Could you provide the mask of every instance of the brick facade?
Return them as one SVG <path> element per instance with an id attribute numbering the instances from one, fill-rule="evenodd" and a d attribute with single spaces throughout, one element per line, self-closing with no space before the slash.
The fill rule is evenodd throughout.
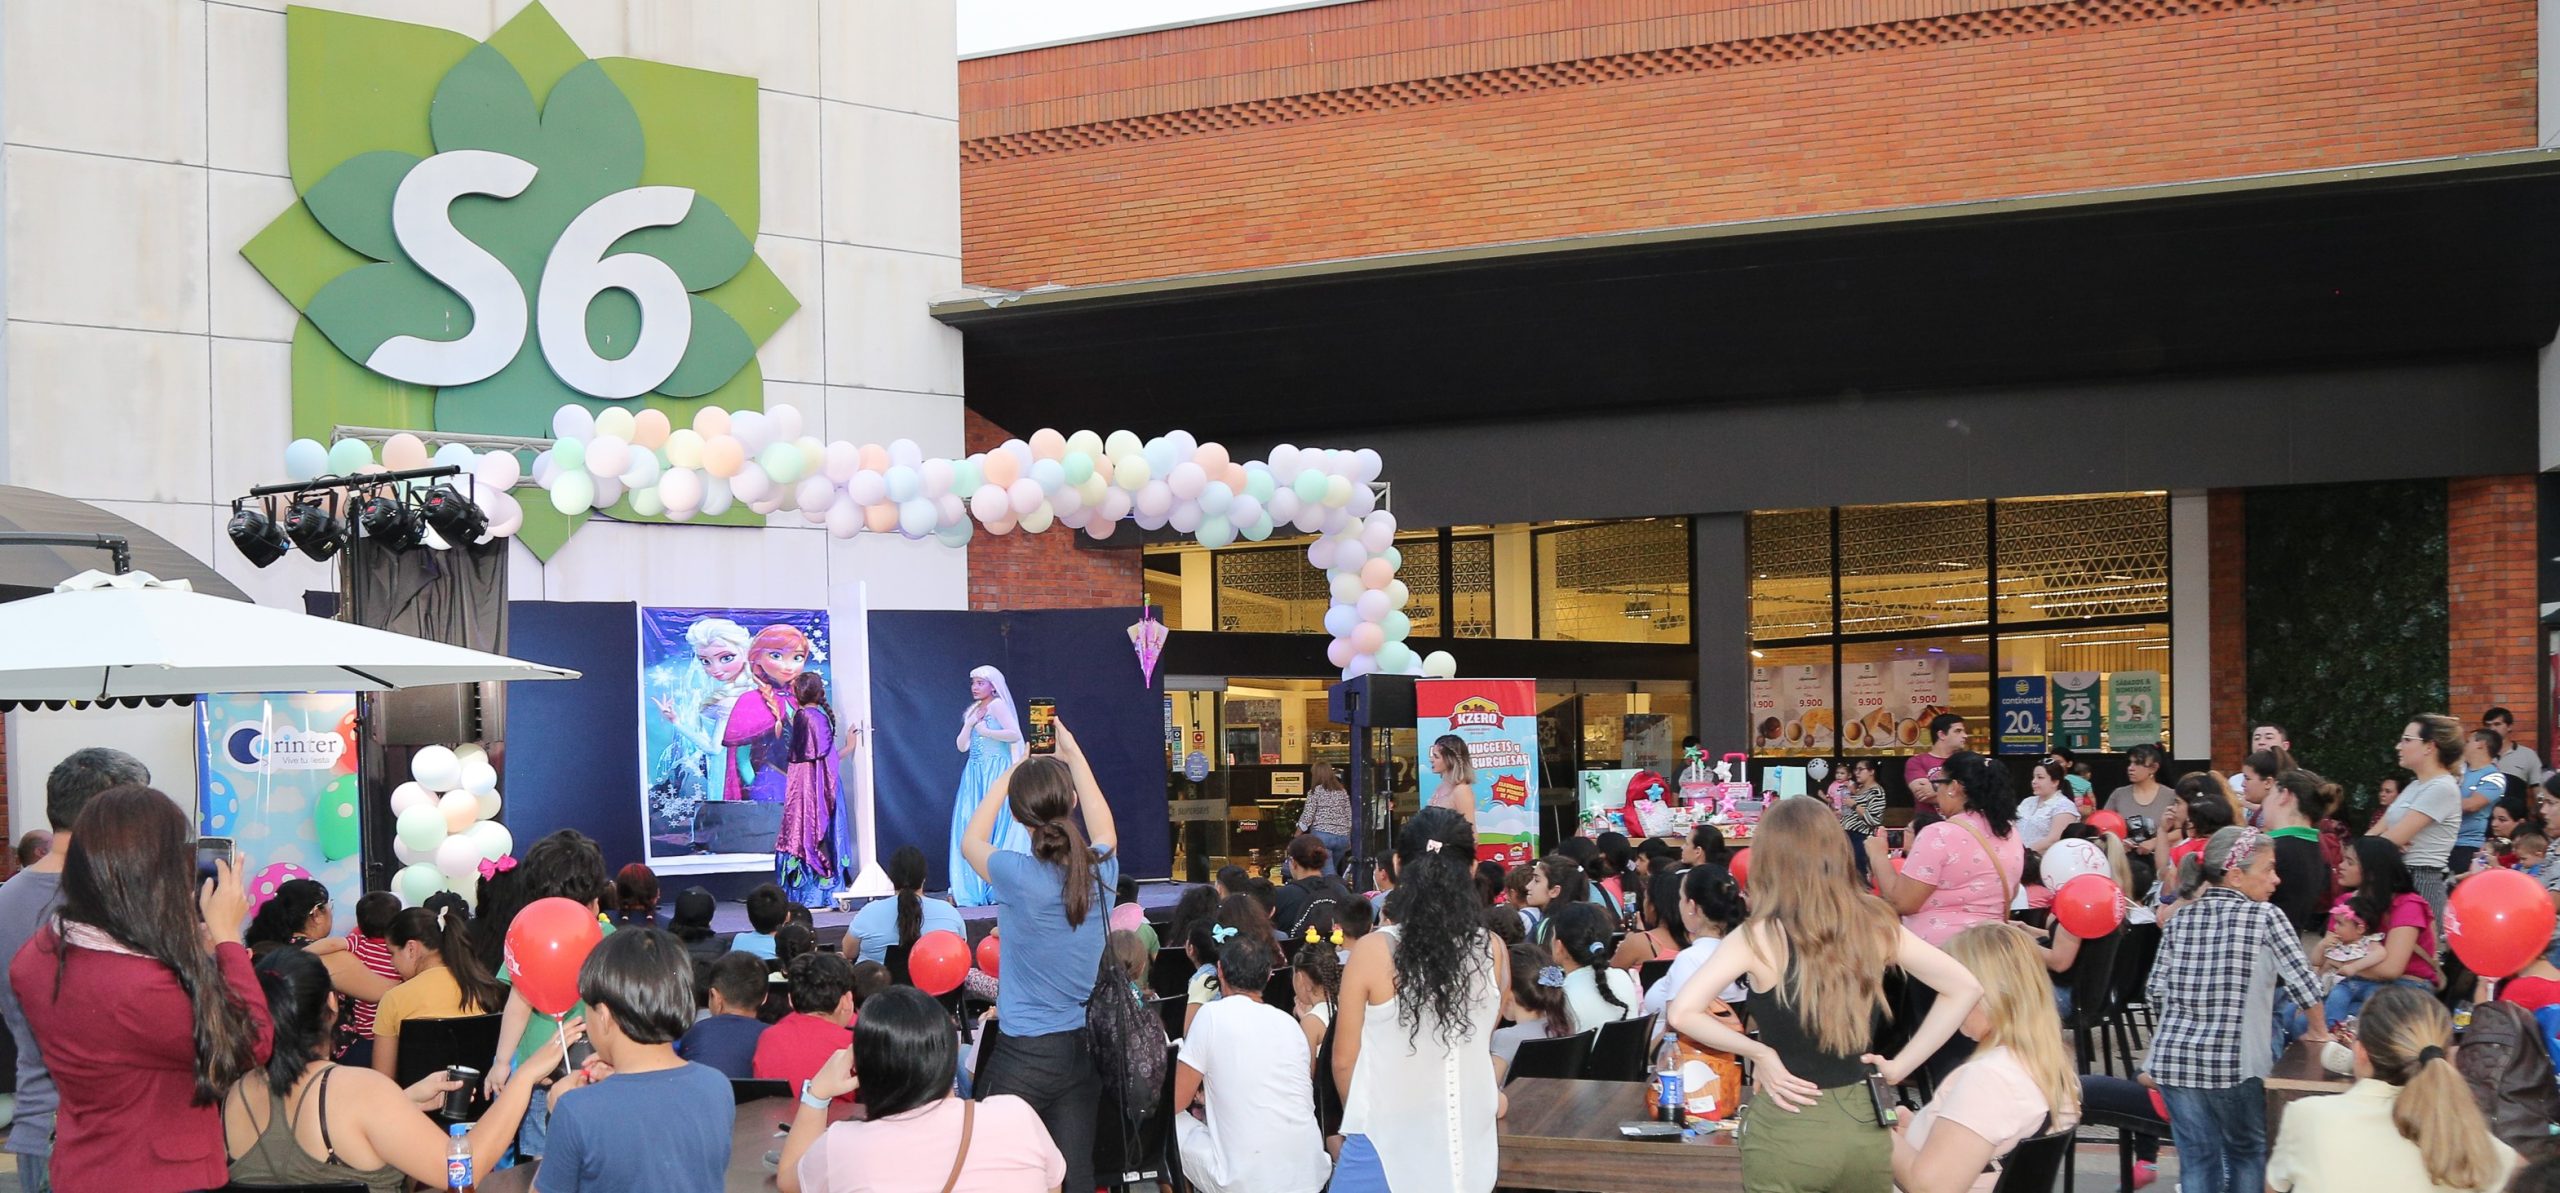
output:
<path id="1" fill-rule="evenodd" d="M 1746 7 L 1728 0 L 1372 0 L 969 60 L 961 64 L 965 279 L 1005 287 L 1084 283 L 1590 233 L 2211 178 L 2532 146 L 2535 141 L 2535 6 L 2520 0 L 2454 5 L 2398 0 L 2356 4 L 2266 0 L 1788 0 Z"/>
<path id="2" fill-rule="evenodd" d="M 1044 533 L 992 535 L 981 529 L 968 546 L 970 609 L 979 611 L 1139 606 L 1143 590 L 1143 559 L 1139 550 L 1089 550 L 1075 542 L 1082 533 L 1055 525 Z M 1015 435 L 969 410 L 964 433 L 967 451 L 975 453 L 994 449 Z M 1114 533 L 1135 538 L 1136 527 L 1123 525 Z"/>
<path id="3" fill-rule="evenodd" d="M 2246 560 L 2246 493 L 2240 490 L 2219 490 L 2207 497 L 2208 549 L 2209 652 L 2214 683 L 2211 694 L 2212 731 L 2208 752 L 2215 768 L 2236 773 L 2247 750 L 2248 726 Z M 2191 750 L 2179 750 L 2179 757 L 2191 756 Z"/>
<path id="4" fill-rule="evenodd" d="M 2471 725 L 2487 707 L 2502 705 L 2516 711 L 2516 736 L 2539 751 L 2537 727 L 2542 672 L 2537 590 L 2537 478 L 2529 475 L 2454 479 L 2447 484 L 2447 592 L 2449 635 L 2448 713 Z"/>

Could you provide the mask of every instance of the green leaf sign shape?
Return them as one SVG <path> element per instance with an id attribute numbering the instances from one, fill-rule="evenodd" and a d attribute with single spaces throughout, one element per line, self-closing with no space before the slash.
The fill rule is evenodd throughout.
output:
<path id="1" fill-rule="evenodd" d="M 753 353 L 799 306 L 753 249 L 759 174 L 755 80 L 631 59 L 589 60 L 538 2 L 482 44 L 443 29 L 299 7 L 288 9 L 288 150 L 299 199 L 242 248 L 243 255 L 302 313 L 293 354 L 293 433 L 326 441 L 336 425 L 389 426 L 431 431 L 543 436 L 560 405 L 656 407 L 684 426 L 699 405 L 761 406 L 761 377 Z M 394 203 L 432 160 L 437 170 L 496 161 L 523 184 L 511 194 L 464 192 L 444 203 L 415 198 L 396 222 Z M 552 263 L 577 222 L 593 241 L 597 215 L 629 209 L 640 187 L 662 214 L 643 226 L 605 225 L 611 243 L 577 272 Z M 388 342 L 449 358 L 485 317 L 483 367 L 432 380 L 394 365 Z M 640 370 L 639 393 L 587 393 L 564 378 L 556 361 L 586 359 L 588 377 L 644 352 L 669 368 Z M 547 555 L 574 526 L 528 528 L 527 543 Z M 505 273 L 483 272 L 475 304 L 456 262 L 492 262 Z M 646 281 L 658 281 L 662 327 L 643 319 Z M 420 220 L 449 227 L 465 247 L 418 236 Z M 561 320 L 543 333 L 546 279 Z M 574 343 L 582 306 L 584 344 Z"/>

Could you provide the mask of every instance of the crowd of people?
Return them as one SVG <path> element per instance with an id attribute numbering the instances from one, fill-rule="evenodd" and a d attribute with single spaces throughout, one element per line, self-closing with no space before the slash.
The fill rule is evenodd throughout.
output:
<path id="1" fill-rule="evenodd" d="M 928 932 L 965 929 L 912 847 L 888 859 L 895 895 L 864 906 L 831 948 L 780 886 L 749 895 L 747 932 L 715 932 L 709 891 L 678 892 L 661 928 L 660 886 L 645 866 L 610 874 L 594 841 L 563 829 L 484 873 L 474 900 L 361 898 L 343 926 L 319 883 L 287 882 L 254 906 L 233 863 L 198 885 L 187 816 L 128 755 L 83 749 L 52 770 L 44 797 L 54 831 L 0 890 L 0 950 L 13 960 L 0 1007 L 19 1050 L 16 1112 L 8 1139 L 24 1189 L 184 1190 L 262 1184 L 442 1185 L 455 1148 L 481 1173 L 533 1164 L 532 1189 L 721 1189 L 729 1169 L 736 1081 L 780 1081 L 800 1102 L 775 1161 L 784 1190 L 1096 1188 L 1096 1146 L 1125 1141 L 1120 1107 L 1170 1085 L 1169 1156 L 1186 1183 L 1209 1193 L 1484 1193 L 1498 1180 L 1504 1080 L 1525 1046 L 1635 1019 L 1748 1077 L 1736 1137 L 1746 1189 L 1934 1192 L 1985 1187 L 2006 1156 L 2099 1110 L 2154 1119 L 2177 1151 L 2180 1193 L 2368 1188 L 2549 1190 L 2560 1176 L 2498 1137 L 2457 1065 L 2454 1005 L 2495 996 L 2532 1010 L 2560 1002 L 2559 952 L 2486 991 L 2445 951 L 2444 900 L 2466 876 L 2512 865 L 2560 891 L 2544 857 L 2560 806 L 2490 718 L 2477 731 L 2430 713 L 2412 718 L 2396 747 L 2407 774 L 2356 833 L 2340 789 L 2299 764 L 2281 727 L 2258 726 L 2241 770 L 2174 777 L 2157 746 L 2128 751 L 2129 782 L 2100 801 L 2069 756 L 2040 760 L 2022 785 L 1943 716 L 1905 771 L 1917 802 L 1911 828 L 1887 829 L 1870 760 L 1819 797 L 1774 800 L 1753 825 L 1746 868 L 1711 824 L 1680 841 L 1575 838 L 1516 868 L 1479 862 L 1470 818 L 1438 805 L 1403 820 L 1360 891 L 1342 869 L 1343 808 L 1311 808 L 1270 879 L 1231 867 L 1184 895 L 1159 934 L 1119 870 L 1117 825 L 1071 732 L 997 776 L 961 833 L 961 858 L 996 903 L 1001 975 L 971 972 L 965 985 L 993 1006 L 967 1022 L 889 969 Z M 2137 1082 L 2093 1074 L 2070 1053 L 2071 980 L 2091 949 L 2044 913 L 2065 879 L 2103 875 L 2125 926 L 2159 936 L 2143 988 L 2158 1017 Z M 567 1014 L 536 1012 L 503 955 L 514 916 L 544 898 L 584 905 L 600 922 Z M 421 1021 L 498 1015 L 498 1046 L 476 1091 L 442 1071 L 401 1087 L 403 1040 Z M 2271 1139 L 2263 1083 L 2291 1043 L 2331 1044 L 2356 1081 L 2344 1094 L 2294 1102 Z M 483 1104 L 450 1132 L 431 1114 L 460 1090 Z M 1434 769 L 1463 786 L 1466 760 L 1434 744 Z"/>

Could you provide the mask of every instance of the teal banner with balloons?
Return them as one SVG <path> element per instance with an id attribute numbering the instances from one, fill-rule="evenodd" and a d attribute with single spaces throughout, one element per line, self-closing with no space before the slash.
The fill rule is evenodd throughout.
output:
<path id="1" fill-rule="evenodd" d="M 199 756 L 198 824 L 201 835 L 233 838 L 236 855 L 245 859 L 253 909 L 290 878 L 311 878 L 325 884 L 344 924 L 363 890 L 354 695 L 345 693 L 233 694 L 201 697 L 196 701 Z"/>

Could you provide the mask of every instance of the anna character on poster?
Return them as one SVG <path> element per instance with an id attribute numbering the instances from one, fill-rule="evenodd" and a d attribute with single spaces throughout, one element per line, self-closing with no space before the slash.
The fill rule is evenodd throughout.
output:
<path id="1" fill-rule="evenodd" d="M 797 708 L 791 689 L 808 662 L 811 647 L 806 636 L 794 626 L 775 624 L 761 629 L 750 644 L 748 672 L 754 684 L 732 704 L 720 741 L 725 748 L 747 747 L 745 761 L 753 775 L 741 776 L 738 757 L 730 753 L 724 798 L 779 804 L 786 799 L 793 719 Z"/>
<path id="2" fill-rule="evenodd" d="M 799 905 L 815 907 L 826 905 L 841 868 L 835 847 L 838 788 L 838 746 L 825 685 L 818 673 L 803 670 L 792 685 L 797 707 L 791 723 L 790 749 L 781 825 L 775 848 L 776 881 Z"/>

